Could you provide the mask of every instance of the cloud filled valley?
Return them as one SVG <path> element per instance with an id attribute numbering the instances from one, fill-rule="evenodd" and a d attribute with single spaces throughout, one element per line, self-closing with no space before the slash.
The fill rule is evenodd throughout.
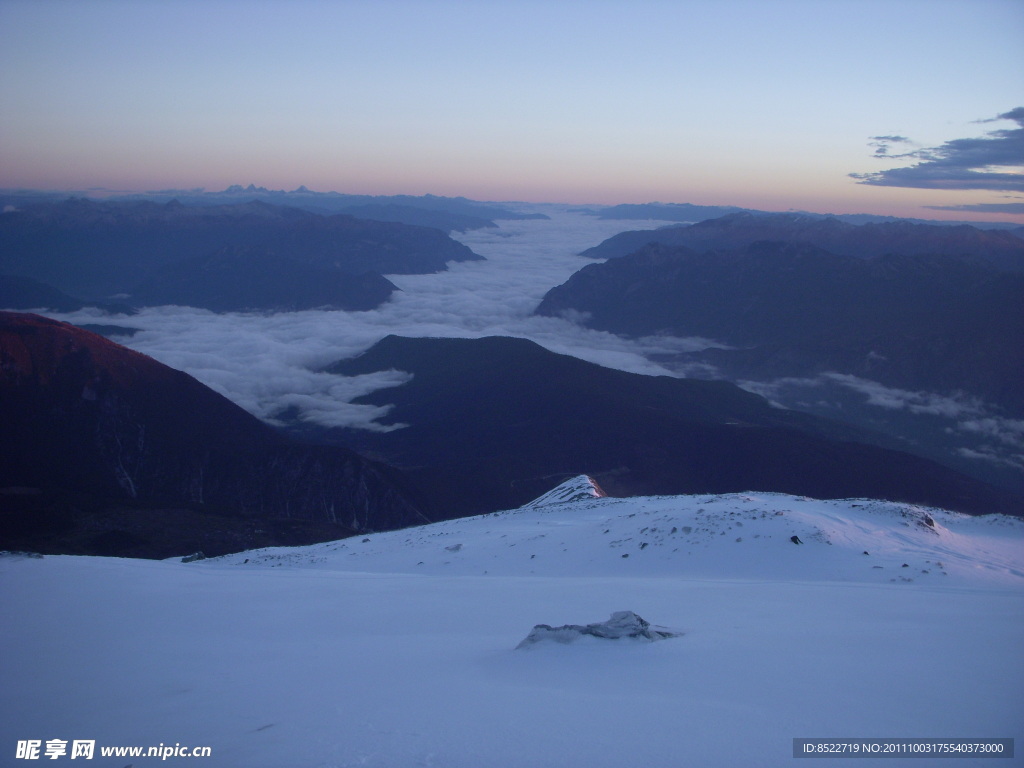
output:
<path id="1" fill-rule="evenodd" d="M 630 341 L 608 333 L 591 331 L 565 319 L 531 316 L 546 291 L 589 262 L 576 254 L 623 229 L 622 223 L 543 206 L 551 221 L 501 221 L 499 229 L 481 229 L 454 236 L 487 260 L 449 263 L 447 271 L 432 274 L 387 276 L 400 289 L 382 307 L 365 312 L 309 311 L 281 313 L 216 313 L 190 307 L 169 306 L 145 308 L 131 316 L 117 316 L 90 307 L 73 313 L 44 313 L 48 316 L 77 324 L 118 325 L 139 330 L 130 337 L 116 336 L 119 342 L 192 375 L 262 419 L 272 420 L 285 409 L 296 409 L 298 418 L 327 426 L 354 426 L 375 430 L 379 409 L 347 403 L 358 395 L 403 382 L 403 374 L 347 378 L 319 372 L 329 364 L 360 353 L 386 335 L 471 338 L 494 335 L 530 338 L 546 348 L 618 369 L 647 374 L 673 374 L 648 356 L 690 351 L 712 345 L 713 341 L 664 337 Z M 648 222 L 651 227 L 666 223 Z"/>
<path id="2" fill-rule="evenodd" d="M 586 327 L 587 316 L 566 311 L 555 317 L 533 314 L 546 293 L 594 261 L 578 255 L 624 230 L 655 229 L 669 222 L 605 219 L 563 206 L 522 206 L 524 212 L 544 212 L 548 219 L 500 220 L 499 225 L 452 235 L 484 260 L 449 262 L 446 272 L 386 276 L 399 289 L 381 306 L 367 311 L 325 311 L 217 313 L 191 307 L 165 306 L 142 308 L 136 315 L 113 315 L 95 308 L 46 315 L 77 324 L 136 329 L 132 335 L 114 335 L 115 340 L 190 374 L 266 422 L 328 429 L 349 427 L 382 432 L 401 425 L 385 425 L 388 406 L 351 402 L 359 397 L 407 382 L 407 372 L 385 371 L 346 377 L 324 371 L 331 363 L 358 355 L 386 336 L 477 338 L 489 335 L 529 338 L 547 349 L 620 370 L 649 375 L 726 377 L 784 407 L 801 409 L 873 430 L 890 446 L 919 453 L 1018 492 L 1024 485 L 1020 418 L 979 398 L 951 392 L 912 391 L 837 372 L 822 371 L 810 376 L 765 376 L 755 379 L 721 369 L 707 352 L 726 351 L 727 345 L 713 339 L 657 334 L 630 338 Z"/>

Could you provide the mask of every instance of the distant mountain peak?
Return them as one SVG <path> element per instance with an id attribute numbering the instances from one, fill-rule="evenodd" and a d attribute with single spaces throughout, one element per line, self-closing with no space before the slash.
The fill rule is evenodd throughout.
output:
<path id="1" fill-rule="evenodd" d="M 584 500 L 606 497 L 607 495 L 594 479 L 585 474 L 581 474 L 567 480 L 528 504 L 524 505 L 520 509 L 534 509 Z"/>
<path id="2" fill-rule="evenodd" d="M 237 184 L 231 185 L 224 190 L 222 194 L 238 194 L 243 193 L 247 194 L 258 193 L 269 193 L 272 191 L 264 187 L 258 187 L 251 183 L 247 187 L 243 187 Z"/>

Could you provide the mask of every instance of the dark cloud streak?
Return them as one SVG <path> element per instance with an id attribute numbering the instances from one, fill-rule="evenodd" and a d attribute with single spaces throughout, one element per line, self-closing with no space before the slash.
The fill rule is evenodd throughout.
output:
<path id="1" fill-rule="evenodd" d="M 923 148 L 900 154 L 890 154 L 890 148 L 895 144 L 910 143 L 908 138 L 900 136 L 872 136 L 869 145 L 875 148 L 874 156 L 883 159 L 912 158 L 921 161 L 915 165 L 896 168 L 878 172 L 848 174 L 861 184 L 910 188 L 958 190 L 1024 191 L 1024 173 L 999 171 L 995 169 L 1024 166 L 1024 107 L 1019 107 L 994 118 L 978 121 L 984 123 L 1009 120 L 1017 123 L 1017 128 L 992 131 L 979 138 L 955 139 L 935 148 Z"/>
<path id="2" fill-rule="evenodd" d="M 891 154 L 891 147 L 895 144 L 911 144 L 910 138 L 894 135 L 870 137 L 869 146 L 876 148 L 873 156 L 888 159 L 906 157 L 914 155 L 914 151 L 907 153 L 895 154 Z"/>

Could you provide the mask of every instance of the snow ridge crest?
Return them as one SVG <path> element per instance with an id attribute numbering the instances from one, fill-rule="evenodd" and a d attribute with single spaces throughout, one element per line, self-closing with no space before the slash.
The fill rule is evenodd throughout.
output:
<path id="1" fill-rule="evenodd" d="M 524 505 L 519 509 L 536 509 L 554 505 L 605 497 L 608 496 L 594 479 L 585 474 L 580 474 L 562 483 L 536 499 Z"/>

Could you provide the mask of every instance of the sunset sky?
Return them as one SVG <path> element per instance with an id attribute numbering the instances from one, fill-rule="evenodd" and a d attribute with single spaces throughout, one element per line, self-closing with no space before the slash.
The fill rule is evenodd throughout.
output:
<path id="1" fill-rule="evenodd" d="M 613 1 L 279 0 L 273 3 L 244 0 L 0 0 L 0 187 L 83 190 L 222 189 L 232 184 L 356 193 L 464 195 L 475 199 L 597 203 L 661 201 L 788 209 L 1024 222 L 1024 3 L 1019 0 L 823 0 Z"/>

